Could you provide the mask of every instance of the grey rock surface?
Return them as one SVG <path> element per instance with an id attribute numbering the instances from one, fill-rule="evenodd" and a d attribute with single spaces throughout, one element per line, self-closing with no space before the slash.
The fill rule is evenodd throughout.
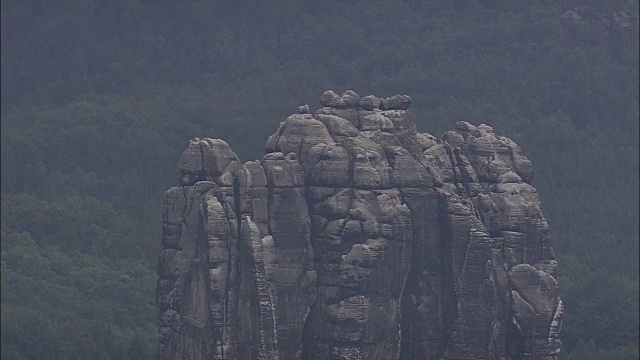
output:
<path id="1" fill-rule="evenodd" d="M 162 247 L 158 260 L 157 302 L 160 314 L 160 359 L 404 359 L 556 359 L 561 346 L 559 337 L 564 309 L 558 294 L 555 255 L 550 244 L 549 231 L 536 190 L 531 185 L 534 170 L 519 146 L 509 139 L 495 134 L 491 126 L 459 122 L 439 139 L 427 133 L 418 133 L 410 111 L 411 97 L 401 94 L 382 99 L 372 95 L 362 97 L 349 90 L 340 95 L 330 90 L 321 95 L 320 107 L 313 116 L 306 105 L 287 118 L 267 140 L 263 159 L 242 164 L 226 142 L 218 139 L 193 139 L 181 157 L 178 166 L 179 186 L 167 190 L 164 203 Z"/>

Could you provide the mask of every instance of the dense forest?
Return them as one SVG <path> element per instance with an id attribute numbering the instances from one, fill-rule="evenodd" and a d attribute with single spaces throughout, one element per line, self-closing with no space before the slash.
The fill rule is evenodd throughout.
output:
<path id="1" fill-rule="evenodd" d="M 2 0 L 1 5 L 1 354 L 3 359 L 154 359 L 157 345 L 157 311 L 155 307 L 155 263 L 160 241 L 163 192 L 175 183 L 177 159 L 192 137 L 223 137 L 245 161 L 261 156 L 265 139 L 297 106 L 308 103 L 314 110 L 324 89 L 354 90 L 361 95 L 409 94 L 419 130 L 439 136 L 460 120 L 487 124 L 519 143 L 536 168 L 533 184 L 541 196 L 559 263 L 559 280 L 565 308 L 563 359 L 637 359 L 639 339 L 639 206 L 638 1 L 596 0 L 493 1 L 483 0 L 428 1 L 370 0 L 309 2 L 301 0 L 256 1 L 78 0 L 72 1 Z"/>

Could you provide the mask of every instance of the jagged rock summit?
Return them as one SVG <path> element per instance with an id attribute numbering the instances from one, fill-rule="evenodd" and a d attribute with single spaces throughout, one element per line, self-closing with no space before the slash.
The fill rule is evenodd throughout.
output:
<path id="1" fill-rule="evenodd" d="M 307 104 L 288 117 L 266 141 L 264 158 L 243 164 L 225 141 L 217 139 L 193 139 L 179 160 L 179 185 L 167 191 L 164 205 L 162 247 L 158 262 L 157 302 L 160 314 L 160 359 L 323 359 L 422 359 L 556 359 L 561 345 L 559 335 L 563 312 L 556 279 L 556 261 L 536 190 L 531 186 L 532 164 L 512 140 L 495 134 L 490 126 L 460 122 L 440 139 L 417 130 L 409 108 L 412 99 L 404 94 L 384 98 L 347 91 L 340 95 L 328 90 L 321 96 L 321 108 L 311 115 Z"/>

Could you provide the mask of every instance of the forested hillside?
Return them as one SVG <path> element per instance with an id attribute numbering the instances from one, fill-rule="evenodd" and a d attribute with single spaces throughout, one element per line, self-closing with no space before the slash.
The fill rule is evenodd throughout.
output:
<path id="1" fill-rule="evenodd" d="M 639 163 L 638 0 L 497 1 L 475 0 L 439 1 L 364 0 L 309 2 L 301 0 L 255 1 L 76 0 L 67 2 L 2 0 L 1 23 L 1 291 L 1 354 L 3 359 L 154 359 L 157 345 L 157 312 L 155 308 L 155 263 L 160 241 L 163 192 L 175 183 L 177 159 L 192 137 L 219 137 L 227 140 L 244 162 L 261 156 L 265 139 L 297 106 L 308 103 L 314 111 L 322 91 L 353 89 L 361 95 L 410 94 L 418 129 L 439 136 L 460 120 L 487 124 L 519 143 L 536 168 L 533 184 L 541 196 L 559 263 L 561 293 L 566 309 L 563 331 L 564 359 L 637 359 L 639 338 L 638 231 Z"/>

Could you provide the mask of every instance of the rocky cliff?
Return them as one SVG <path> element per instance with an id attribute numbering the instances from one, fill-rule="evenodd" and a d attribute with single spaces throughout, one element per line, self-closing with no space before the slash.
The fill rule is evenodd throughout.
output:
<path id="1" fill-rule="evenodd" d="M 410 96 L 398 95 L 383 99 L 370 95 L 362 98 L 351 90 L 339 95 L 329 90 L 321 96 L 321 107 L 313 116 L 306 105 L 287 118 L 267 140 L 263 159 L 242 163 L 225 141 L 217 139 L 193 139 L 179 160 L 179 185 L 167 191 L 164 204 L 162 247 L 158 262 L 157 301 L 160 313 L 160 359 L 386 359 L 556 359 L 561 345 L 559 337 L 563 311 L 556 279 L 556 263 L 537 192 L 531 185 L 532 165 L 514 141 L 495 134 L 490 126 L 459 122 L 440 138 L 418 132 L 409 109 Z"/>

